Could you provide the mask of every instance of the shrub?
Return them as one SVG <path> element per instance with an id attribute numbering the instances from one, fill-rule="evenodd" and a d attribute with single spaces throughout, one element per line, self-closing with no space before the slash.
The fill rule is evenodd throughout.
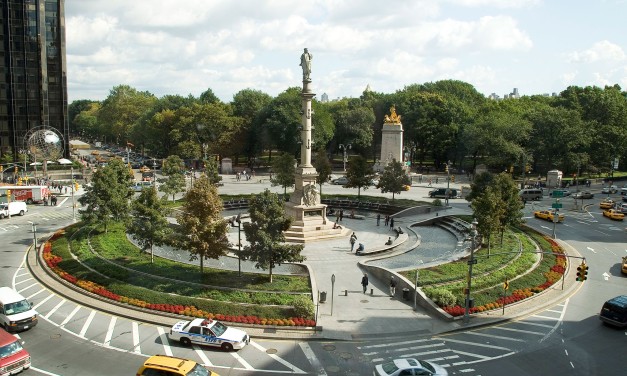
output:
<path id="1" fill-rule="evenodd" d="M 306 296 L 302 295 L 295 298 L 293 302 L 294 312 L 296 316 L 306 318 L 313 318 L 315 313 L 315 307 L 311 299 Z"/>
<path id="2" fill-rule="evenodd" d="M 457 300 L 453 293 L 447 289 L 441 288 L 435 288 L 433 289 L 426 289 L 425 292 L 430 299 L 440 307 L 452 306 L 456 304 Z"/>

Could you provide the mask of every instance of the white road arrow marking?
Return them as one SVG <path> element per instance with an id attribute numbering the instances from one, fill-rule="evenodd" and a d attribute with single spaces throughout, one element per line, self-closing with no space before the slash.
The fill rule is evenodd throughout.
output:
<path id="1" fill-rule="evenodd" d="M 606 272 L 604 273 L 603 274 L 604 280 L 607 280 L 605 281 L 609 280 L 610 275 Z"/>
<path id="2" fill-rule="evenodd" d="M 594 253 L 596 253 L 593 248 L 589 247 L 587 247 L 587 249 Z"/>

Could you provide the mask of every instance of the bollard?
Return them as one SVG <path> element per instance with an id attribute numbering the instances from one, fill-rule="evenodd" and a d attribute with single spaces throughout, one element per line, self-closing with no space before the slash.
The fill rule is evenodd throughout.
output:
<path id="1" fill-rule="evenodd" d="M 345 290 L 345 296 L 348 296 L 348 290 Z"/>
<path id="2" fill-rule="evenodd" d="M 370 295 L 373 296 L 373 290 L 371 287 Z"/>

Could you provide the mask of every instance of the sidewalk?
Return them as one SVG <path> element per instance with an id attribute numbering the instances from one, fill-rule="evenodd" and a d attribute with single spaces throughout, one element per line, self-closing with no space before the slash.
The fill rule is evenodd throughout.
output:
<path id="1" fill-rule="evenodd" d="M 361 279 L 364 272 L 358 263 L 382 256 L 358 256 L 350 250 L 349 237 L 306 244 L 303 254 L 307 258 L 304 263 L 310 271 L 314 301 L 317 305 L 318 331 L 279 328 L 243 327 L 252 337 L 263 338 L 300 339 L 328 339 L 343 340 L 377 338 L 412 335 L 426 336 L 509 320 L 541 310 L 560 301 L 573 294 L 582 284 L 575 282 L 576 268 L 570 267 L 565 275 L 563 291 L 560 282 L 544 292 L 520 303 L 507 306 L 503 315 L 501 310 L 473 315 L 467 325 L 460 319 L 448 321 L 431 316 L 420 306 L 414 311 L 413 298 L 408 301 L 402 300 L 402 291 L 397 289 L 395 298 L 389 296 L 388 280 L 379 280 L 373 275 L 369 274 L 370 283 L 366 294 L 362 292 Z M 157 314 L 153 311 L 134 309 L 128 306 L 113 304 L 96 295 L 90 294 L 60 279 L 46 268 L 42 268 L 43 260 L 35 260 L 34 252 L 29 252 L 27 262 L 32 273 L 42 284 L 66 298 L 90 307 L 134 320 L 166 326 L 171 326 L 182 318 L 176 315 Z M 392 229 L 383 225 L 377 226 L 375 217 L 363 219 L 344 219 L 342 225 L 356 232 L 359 242 L 369 245 L 384 244 L 394 233 Z M 397 219 L 395 226 L 405 227 L 413 223 L 430 218 L 432 213 Z M 318 291 L 327 292 L 326 301 L 318 303 Z M 568 253 L 578 255 L 574 249 L 562 243 Z M 447 210 L 440 215 L 449 214 Z"/>

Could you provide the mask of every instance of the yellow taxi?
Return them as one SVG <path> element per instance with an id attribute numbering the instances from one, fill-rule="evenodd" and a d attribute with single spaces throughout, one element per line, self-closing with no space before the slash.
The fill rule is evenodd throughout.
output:
<path id="1" fill-rule="evenodd" d="M 603 209 L 610 209 L 614 207 L 615 203 L 612 199 L 607 198 L 600 203 L 600 208 Z"/>
<path id="2" fill-rule="evenodd" d="M 535 211 L 534 213 L 534 217 L 541 219 L 547 220 L 553 222 L 554 220 L 554 212 L 551 210 L 543 210 L 539 211 Z M 563 222 L 564 220 L 564 215 L 562 214 L 558 214 L 558 222 Z"/>
<path id="3" fill-rule="evenodd" d="M 163 355 L 154 355 L 147 359 L 137 372 L 136 376 L 168 375 L 183 376 L 219 376 L 218 374 L 207 369 L 194 361 L 178 357 Z"/>
<path id="4" fill-rule="evenodd" d="M 610 219 L 622 221 L 623 220 L 625 215 L 621 212 L 618 211 L 614 209 L 609 209 L 604 211 L 603 212 L 603 216 L 610 218 Z"/>
<path id="5" fill-rule="evenodd" d="M 143 166 L 138 170 L 143 173 L 148 172 L 152 171 L 151 170 L 150 168 L 146 166 Z"/>

